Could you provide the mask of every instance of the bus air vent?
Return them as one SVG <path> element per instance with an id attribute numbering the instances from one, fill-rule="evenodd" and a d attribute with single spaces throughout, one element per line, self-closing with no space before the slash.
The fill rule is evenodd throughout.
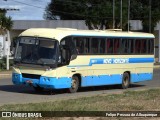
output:
<path id="1" fill-rule="evenodd" d="M 38 79 L 40 79 L 41 75 L 37 75 L 31 74 L 22 73 L 22 77 L 25 78 Z"/>

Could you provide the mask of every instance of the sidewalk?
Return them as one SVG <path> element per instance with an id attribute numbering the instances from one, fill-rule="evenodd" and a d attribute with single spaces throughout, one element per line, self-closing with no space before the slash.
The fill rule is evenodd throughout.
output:
<path id="1" fill-rule="evenodd" d="M 12 74 L 12 71 L 10 70 L 8 71 L 0 71 L 0 79 L 3 78 L 11 78 Z M 154 66 L 154 68 L 160 68 L 160 63 L 155 63 Z"/>
<path id="2" fill-rule="evenodd" d="M 12 71 L 10 70 L 8 71 L 0 71 L 0 79 L 3 78 L 11 78 L 12 74 Z"/>
<path id="3" fill-rule="evenodd" d="M 154 68 L 160 68 L 160 63 L 158 62 L 156 63 L 154 63 Z"/>

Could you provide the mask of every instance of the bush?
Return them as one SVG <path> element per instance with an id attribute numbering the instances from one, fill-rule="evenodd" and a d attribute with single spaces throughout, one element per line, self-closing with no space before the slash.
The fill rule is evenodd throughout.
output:
<path id="1" fill-rule="evenodd" d="M 6 68 L 6 57 L 2 57 L 4 58 L 0 59 L 0 70 L 5 70 Z M 10 58 L 9 63 L 10 69 L 12 65 L 13 67 L 13 60 L 11 59 Z"/>
<path id="2" fill-rule="evenodd" d="M 0 69 L 2 70 L 6 69 L 6 58 L 2 57 L 4 58 L 0 59 Z"/>

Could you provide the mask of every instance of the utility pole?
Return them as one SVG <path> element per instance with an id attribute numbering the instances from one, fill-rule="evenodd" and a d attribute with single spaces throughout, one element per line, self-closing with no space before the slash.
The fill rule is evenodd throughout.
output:
<path id="1" fill-rule="evenodd" d="M 129 33 L 130 21 L 130 0 L 128 0 L 128 31 Z"/>
<path id="2" fill-rule="evenodd" d="M 151 29 L 152 25 L 151 24 L 151 20 L 152 12 L 151 11 L 152 7 L 151 2 L 152 4 L 152 0 L 149 0 L 149 31 L 151 34 Z"/>
<path id="3" fill-rule="evenodd" d="M 10 49 L 11 42 L 10 37 L 10 33 L 8 29 L 7 32 L 7 37 L 8 41 L 6 42 L 8 43 L 7 47 L 8 45 L 7 49 L 6 62 L 7 63 L 6 66 L 7 64 L 6 69 L 9 70 L 9 61 Z"/>
<path id="4" fill-rule="evenodd" d="M 122 29 L 123 25 L 122 20 L 122 7 L 123 5 L 122 0 L 121 1 L 121 10 L 120 17 L 121 15 L 120 21 L 120 25 L 121 25 L 120 29 Z"/>
<path id="5" fill-rule="evenodd" d="M 113 29 L 115 29 L 115 0 L 113 0 Z"/>

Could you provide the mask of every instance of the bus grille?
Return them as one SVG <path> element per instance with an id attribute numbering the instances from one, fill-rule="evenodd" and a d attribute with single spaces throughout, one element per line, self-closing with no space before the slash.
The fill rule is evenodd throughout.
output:
<path id="1" fill-rule="evenodd" d="M 22 77 L 25 78 L 37 79 L 41 79 L 40 78 L 41 75 L 38 75 L 30 74 L 22 73 Z"/>

